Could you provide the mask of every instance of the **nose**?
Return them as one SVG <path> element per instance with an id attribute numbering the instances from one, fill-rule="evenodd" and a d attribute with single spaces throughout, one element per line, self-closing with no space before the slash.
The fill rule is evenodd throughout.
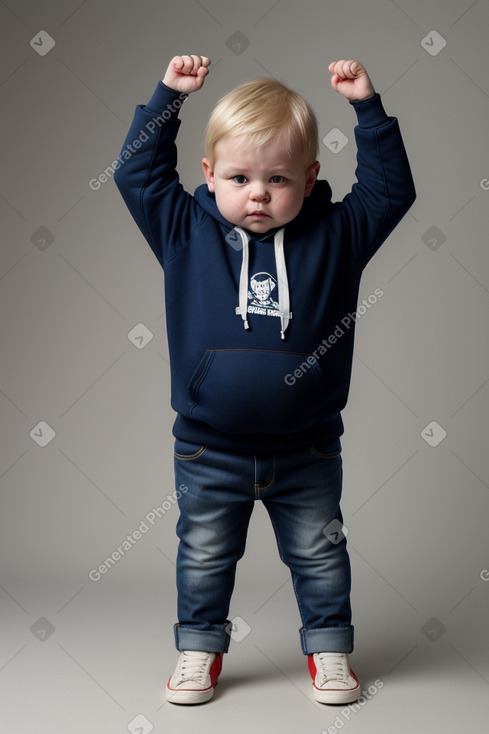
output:
<path id="1" fill-rule="evenodd" d="M 253 186 L 250 192 L 250 196 L 251 200 L 259 202 L 265 201 L 270 197 L 263 183 L 256 182 Z"/>

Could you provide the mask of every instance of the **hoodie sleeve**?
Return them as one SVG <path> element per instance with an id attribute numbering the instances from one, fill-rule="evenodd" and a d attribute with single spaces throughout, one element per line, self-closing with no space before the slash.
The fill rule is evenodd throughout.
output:
<path id="1" fill-rule="evenodd" d="M 195 227 L 204 215 L 191 194 L 185 191 L 176 172 L 177 152 L 175 141 L 180 124 L 178 112 L 188 95 L 172 90 L 160 81 L 153 95 L 147 105 L 137 105 L 132 123 L 117 161 L 119 165 L 114 175 L 115 182 L 133 218 L 162 266 L 173 255 L 188 242 Z"/>
<path id="2" fill-rule="evenodd" d="M 356 180 L 351 191 L 340 204 L 345 225 L 348 230 L 352 253 L 362 261 L 364 267 L 409 209 L 416 198 L 414 183 L 397 119 L 393 117 L 388 117 L 383 107 L 380 96 L 377 92 L 372 98 L 358 102 L 350 102 L 357 112 L 358 124 L 354 129 L 357 146 L 357 157 Z"/>

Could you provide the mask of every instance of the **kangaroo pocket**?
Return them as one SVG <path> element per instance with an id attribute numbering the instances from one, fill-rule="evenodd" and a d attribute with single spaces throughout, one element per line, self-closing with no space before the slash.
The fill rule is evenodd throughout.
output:
<path id="1" fill-rule="evenodd" d="M 326 407 L 334 393 L 315 358 L 311 355 L 278 351 L 237 349 L 216 349 L 205 352 L 188 385 L 190 400 L 189 413 L 192 418 L 207 423 L 218 430 L 230 433 L 287 433 L 299 431 L 328 418 Z"/>

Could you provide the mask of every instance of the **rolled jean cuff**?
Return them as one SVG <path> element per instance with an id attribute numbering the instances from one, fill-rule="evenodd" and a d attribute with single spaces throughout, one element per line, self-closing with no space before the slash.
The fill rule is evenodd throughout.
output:
<path id="1" fill-rule="evenodd" d="M 304 628 L 299 629 L 300 635 L 302 651 L 305 655 L 321 652 L 339 652 L 352 653 L 354 644 L 354 626 L 342 627 L 318 628 L 308 630 Z"/>
<path id="2" fill-rule="evenodd" d="M 207 629 L 203 630 L 182 626 L 178 623 L 174 625 L 174 633 L 176 649 L 179 651 L 186 650 L 194 650 L 219 653 L 227 653 L 231 639 L 228 631 L 229 620 L 224 625 L 212 625 Z"/>

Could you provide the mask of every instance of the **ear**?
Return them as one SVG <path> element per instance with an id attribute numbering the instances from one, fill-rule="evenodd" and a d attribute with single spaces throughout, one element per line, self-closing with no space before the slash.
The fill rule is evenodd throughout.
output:
<path id="1" fill-rule="evenodd" d="M 214 173 L 211 167 L 210 162 L 208 158 L 202 158 L 202 165 L 205 178 L 210 192 L 215 192 L 214 181 Z"/>
<path id="2" fill-rule="evenodd" d="M 316 161 L 306 169 L 306 180 L 304 196 L 306 198 L 309 196 L 317 179 L 319 173 L 320 167 L 320 161 Z"/>

